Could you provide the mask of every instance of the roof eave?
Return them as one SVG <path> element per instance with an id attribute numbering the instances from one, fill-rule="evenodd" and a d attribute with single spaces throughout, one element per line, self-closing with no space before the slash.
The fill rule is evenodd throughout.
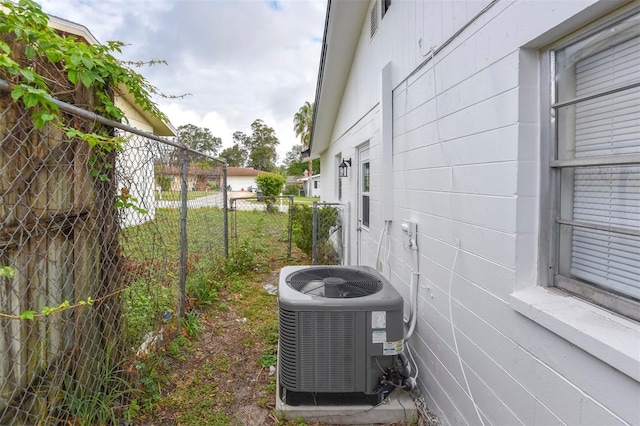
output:
<path id="1" fill-rule="evenodd" d="M 317 158 L 329 147 L 333 130 L 351 68 L 364 21 L 366 17 L 369 4 L 369 0 L 352 0 L 348 1 L 328 0 L 323 43 L 317 82 L 312 132 L 310 144 L 310 158 Z"/>
<path id="2" fill-rule="evenodd" d="M 171 123 L 166 123 L 162 120 L 150 112 L 142 108 L 135 100 L 134 96 L 123 86 L 118 88 L 123 99 L 127 102 L 150 123 L 153 129 L 153 134 L 158 135 L 156 136 L 171 137 L 176 136 L 177 131 Z"/>

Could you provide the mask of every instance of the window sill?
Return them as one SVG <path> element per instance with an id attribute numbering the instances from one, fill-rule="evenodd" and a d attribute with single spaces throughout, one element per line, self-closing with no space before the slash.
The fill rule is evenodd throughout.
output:
<path id="1" fill-rule="evenodd" d="M 551 331 L 637 381 L 640 381 L 640 324 L 609 312 L 556 289 L 537 286 L 537 287 L 516 292 L 511 295 L 510 304 L 519 313 Z"/>

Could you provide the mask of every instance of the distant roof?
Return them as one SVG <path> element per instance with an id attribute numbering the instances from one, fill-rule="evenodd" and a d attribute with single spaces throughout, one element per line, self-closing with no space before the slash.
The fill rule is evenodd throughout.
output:
<path id="1" fill-rule="evenodd" d="M 320 179 L 321 175 L 322 174 L 313 174 L 311 178 L 312 182 L 314 180 Z M 305 182 L 309 180 L 309 177 L 305 177 L 307 176 L 299 178 L 296 180 L 300 182 Z"/>
<path id="2" fill-rule="evenodd" d="M 239 167 L 227 167 L 227 176 L 256 176 L 260 173 L 262 172 L 262 171 L 251 168 Z"/>
<path id="3" fill-rule="evenodd" d="M 222 167 L 205 168 L 193 167 L 188 167 L 187 173 L 188 175 L 205 176 L 218 176 L 222 174 Z M 182 171 L 181 167 L 177 166 L 165 166 L 160 169 L 159 173 L 166 175 L 181 175 Z"/>

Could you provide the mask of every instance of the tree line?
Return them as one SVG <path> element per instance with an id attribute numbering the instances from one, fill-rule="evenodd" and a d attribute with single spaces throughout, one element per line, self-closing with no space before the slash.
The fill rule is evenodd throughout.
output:
<path id="1" fill-rule="evenodd" d="M 318 159 L 311 162 L 302 159 L 302 151 L 309 147 L 311 135 L 314 104 L 306 102 L 294 116 L 293 120 L 295 133 L 300 139 L 300 143 L 293 146 L 291 150 L 286 154 L 282 164 L 278 167 L 276 148 L 280 142 L 275 134 L 275 130 L 260 119 L 253 120 L 248 133 L 237 131 L 233 134 L 233 146 L 222 149 L 222 139 L 213 135 L 209 129 L 190 124 L 178 126 L 176 136 L 176 141 L 206 155 L 204 156 L 193 153 L 188 154 L 190 164 L 201 167 L 211 167 L 215 165 L 211 157 L 225 160 L 229 167 L 249 167 L 263 171 L 296 176 L 302 175 L 306 172 L 312 174 L 319 173 L 320 167 Z M 173 150 L 169 155 L 169 161 L 178 161 L 181 154 L 178 150 Z"/>

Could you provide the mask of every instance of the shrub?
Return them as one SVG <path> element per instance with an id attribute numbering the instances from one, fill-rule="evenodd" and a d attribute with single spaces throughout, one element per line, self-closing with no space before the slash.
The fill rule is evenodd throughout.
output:
<path id="1" fill-rule="evenodd" d="M 155 330 L 162 319 L 165 313 L 173 312 L 175 308 L 175 301 L 177 297 L 174 290 L 170 287 L 151 281 L 141 279 L 128 286 L 123 293 L 123 318 L 127 327 L 127 332 L 125 337 L 131 346 L 136 346 L 142 343 L 147 332 Z"/>
<path id="2" fill-rule="evenodd" d="M 161 190 L 165 191 L 169 191 L 171 189 L 172 179 L 169 177 L 164 175 L 158 174 L 156 176 L 156 183 L 160 186 Z"/>
<path id="3" fill-rule="evenodd" d="M 272 213 L 275 211 L 274 206 L 274 198 L 280 194 L 287 180 L 282 176 L 274 173 L 260 172 L 256 178 L 256 182 L 259 189 L 262 193 L 266 206 L 267 212 Z"/>
<path id="4" fill-rule="evenodd" d="M 299 185 L 287 185 L 283 193 L 285 195 L 287 195 L 298 196 L 300 192 L 301 188 Z"/>
<path id="5" fill-rule="evenodd" d="M 328 206 L 324 206 L 318 209 L 318 227 L 316 236 L 317 244 L 317 253 L 319 258 L 326 259 L 331 262 L 335 261 L 336 255 L 335 250 L 329 240 L 332 231 L 338 223 L 339 217 L 339 211 L 334 207 Z M 308 255 L 312 255 L 313 233 L 313 208 L 307 205 L 295 204 L 293 212 L 293 243 L 301 250 Z"/>
<path id="6" fill-rule="evenodd" d="M 226 267 L 225 269 L 227 276 L 242 275 L 252 273 L 259 271 L 264 262 L 262 250 L 252 244 L 250 240 L 242 240 L 237 249 L 230 255 L 226 261 Z"/>
<path id="7" fill-rule="evenodd" d="M 271 197 L 278 196 L 281 192 L 287 180 L 282 176 L 278 174 L 265 172 L 260 172 L 256 178 L 256 182 L 258 187 L 262 193 L 263 196 L 267 197 Z"/>

